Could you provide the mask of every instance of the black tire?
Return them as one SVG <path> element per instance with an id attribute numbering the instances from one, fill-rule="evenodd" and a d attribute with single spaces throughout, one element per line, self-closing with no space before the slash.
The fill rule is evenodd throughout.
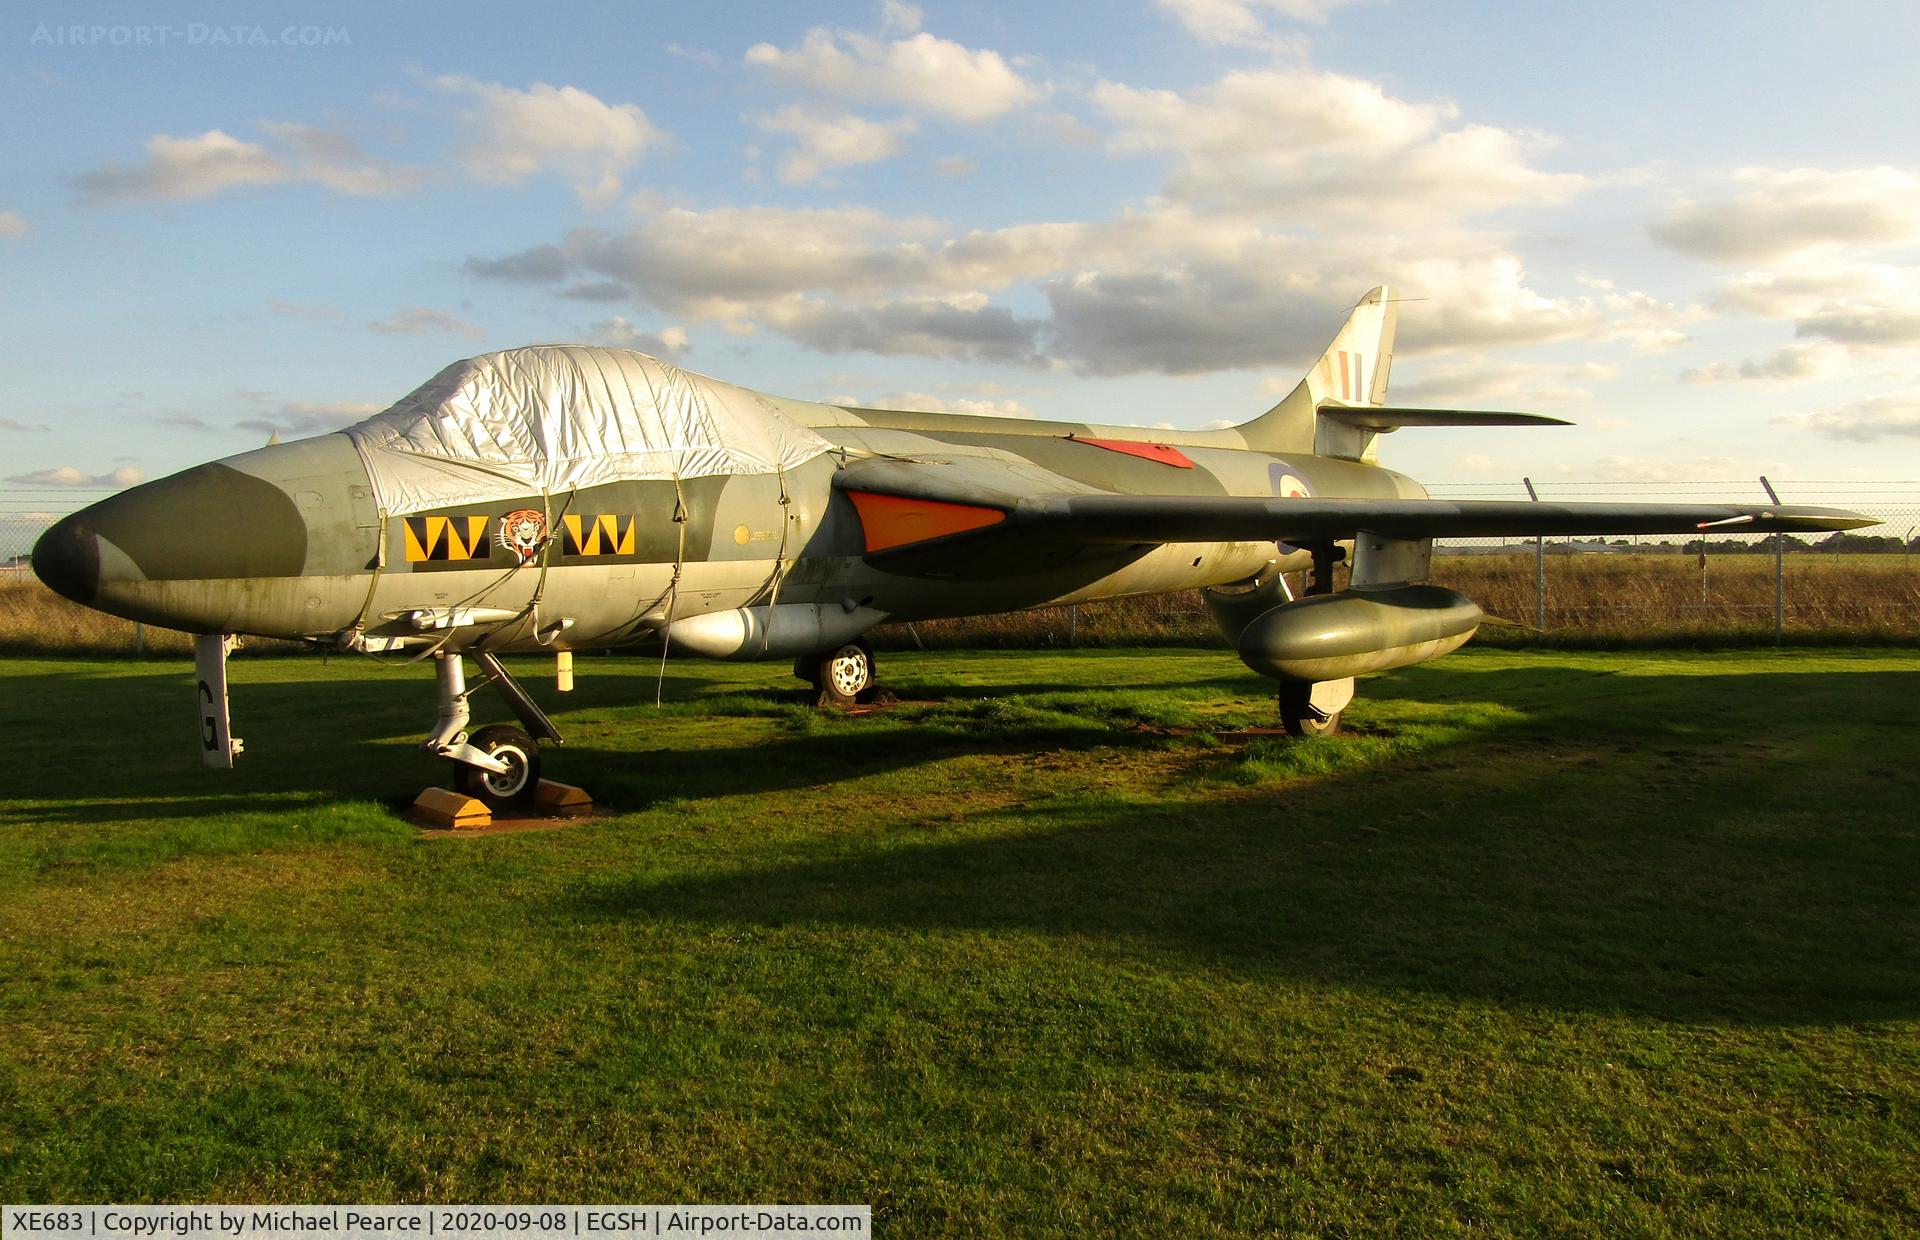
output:
<path id="1" fill-rule="evenodd" d="M 463 763 L 455 762 L 455 786 L 462 794 L 479 799 L 494 810 L 524 806 L 532 801 L 540 779 L 541 756 L 536 741 L 522 729 L 509 725 L 489 725 L 478 730 L 469 737 L 469 744 L 507 763 L 512 769 L 505 773 L 494 773 Z"/>
<path id="2" fill-rule="evenodd" d="M 815 660 L 815 683 L 819 691 L 819 701 L 824 705 L 851 706 L 874 685 L 874 659 L 870 646 L 862 640 L 843 645 Z"/>
<path id="3" fill-rule="evenodd" d="M 1311 704 L 1312 683 L 1301 681 L 1283 681 L 1279 696 L 1279 706 L 1283 729 L 1291 736 L 1303 738 L 1330 735 L 1338 732 L 1341 720 L 1341 712 L 1325 714 L 1315 709 Z"/>

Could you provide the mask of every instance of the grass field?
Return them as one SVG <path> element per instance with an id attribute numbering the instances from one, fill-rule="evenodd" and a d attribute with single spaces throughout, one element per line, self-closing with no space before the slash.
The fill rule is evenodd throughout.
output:
<path id="1" fill-rule="evenodd" d="M 1364 683 L 1350 736 L 1299 743 L 1242 732 L 1270 722 L 1265 686 L 1223 651 L 893 655 L 882 667 L 901 704 L 856 719 L 805 710 L 781 668 L 674 664 L 657 712 L 651 663 L 585 658 L 549 773 L 587 785 L 617 816 L 552 832 L 430 839 L 391 813 L 431 772 L 411 747 L 433 713 L 429 675 L 352 660 L 237 659 L 233 700 L 248 753 L 228 775 L 196 766 L 189 674 L 183 662 L 0 660 L 0 724 L 10 760 L 0 811 L 0 1200 L 871 1201 L 880 1234 L 1299 1234 L 1892 1235 L 1920 1230 L 1920 774 L 1912 749 L 1920 654 L 1830 651 L 1646 655 L 1476 651 Z"/>

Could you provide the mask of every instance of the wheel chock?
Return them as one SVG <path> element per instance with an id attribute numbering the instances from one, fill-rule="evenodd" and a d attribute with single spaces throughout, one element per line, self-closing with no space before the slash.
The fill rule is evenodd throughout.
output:
<path id="1" fill-rule="evenodd" d="M 410 816 L 423 825 L 454 830 L 487 828 L 493 824 L 493 815 L 482 801 L 443 788 L 433 787 L 425 790 L 417 797 L 411 808 Z"/>
<path id="2" fill-rule="evenodd" d="M 534 796 L 534 806 L 558 816 L 565 816 L 588 813 L 593 809 L 593 799 L 583 788 L 545 779 L 538 781 Z"/>

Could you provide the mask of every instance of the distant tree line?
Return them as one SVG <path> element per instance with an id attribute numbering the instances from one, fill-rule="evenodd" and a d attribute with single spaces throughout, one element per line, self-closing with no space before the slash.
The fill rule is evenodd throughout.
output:
<path id="1" fill-rule="evenodd" d="M 1787 552 L 1866 553 L 1899 553 L 1920 551 L 1920 535 L 1905 543 L 1896 535 L 1868 535 L 1838 532 L 1815 541 L 1789 534 L 1782 537 Z M 1692 539 L 1681 542 L 1669 540 L 1635 542 L 1631 539 L 1617 538 L 1610 541 L 1611 546 L 1652 553 L 1701 554 L 1703 539 Z M 1773 554 L 1775 538 L 1768 536 L 1744 542 L 1712 541 L 1706 549 L 1712 554 L 1747 552 Z"/>

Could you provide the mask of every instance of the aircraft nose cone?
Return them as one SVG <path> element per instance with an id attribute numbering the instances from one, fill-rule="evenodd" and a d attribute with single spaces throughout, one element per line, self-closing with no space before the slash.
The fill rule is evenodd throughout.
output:
<path id="1" fill-rule="evenodd" d="M 62 519 L 46 530 L 36 542 L 32 552 L 32 567 L 42 582 L 60 594 L 79 603 L 92 605 L 98 591 L 100 572 L 98 538 L 93 529 L 76 515 Z"/>

